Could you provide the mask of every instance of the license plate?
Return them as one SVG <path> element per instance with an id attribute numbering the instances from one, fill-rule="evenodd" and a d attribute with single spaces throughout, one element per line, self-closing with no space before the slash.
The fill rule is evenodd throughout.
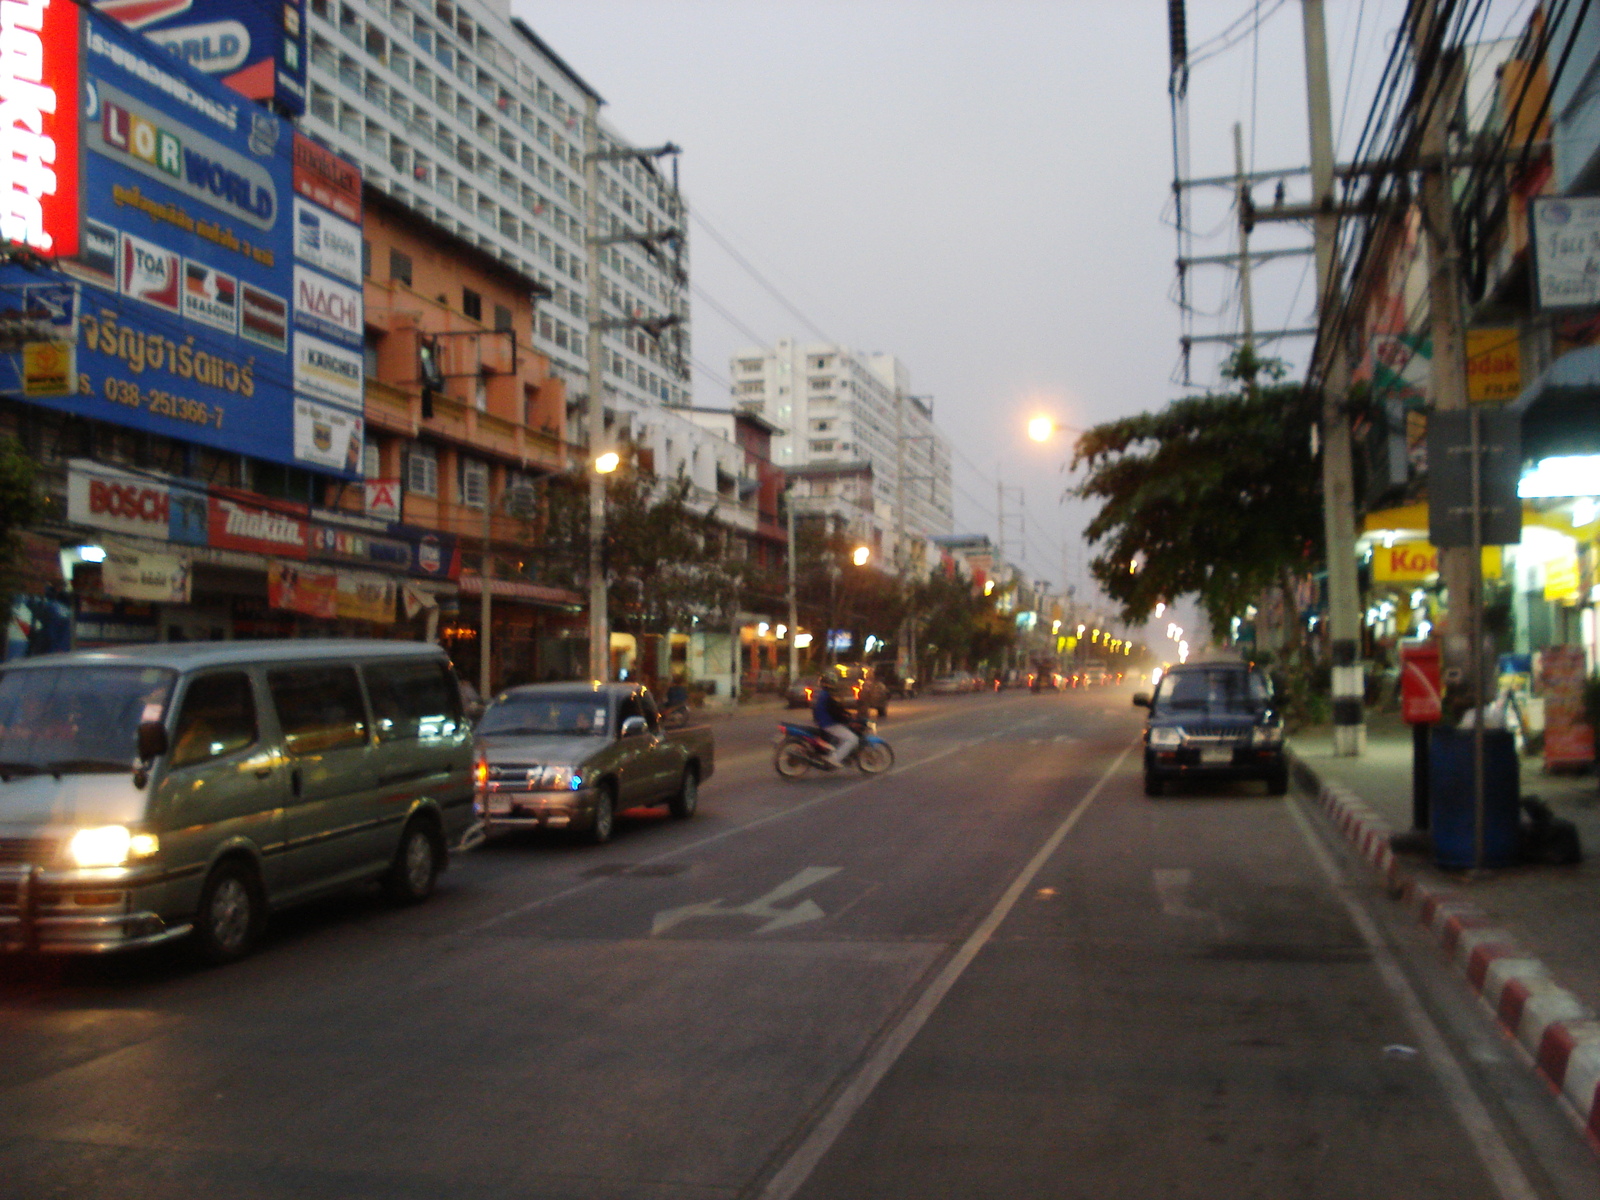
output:
<path id="1" fill-rule="evenodd" d="M 1233 751 L 1231 747 L 1221 748 L 1203 748 L 1200 753 L 1200 760 L 1202 764 L 1230 764 L 1233 760 Z"/>
<path id="2" fill-rule="evenodd" d="M 490 795 L 488 802 L 488 812 L 492 815 L 505 815 L 511 813 L 513 806 L 510 797 L 503 795 Z"/>

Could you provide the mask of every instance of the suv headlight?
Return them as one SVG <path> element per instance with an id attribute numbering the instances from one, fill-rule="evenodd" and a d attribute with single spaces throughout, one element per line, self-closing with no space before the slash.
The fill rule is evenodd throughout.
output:
<path id="1" fill-rule="evenodd" d="M 1183 741 L 1183 731 L 1179 728 L 1157 728 L 1151 730 L 1149 736 L 1149 745 L 1154 748 L 1176 748 L 1181 746 Z"/>
<path id="2" fill-rule="evenodd" d="M 1281 726 L 1256 726 L 1252 732 L 1252 744 L 1258 746 L 1268 746 L 1280 744 L 1283 738 L 1283 730 Z"/>
<path id="3" fill-rule="evenodd" d="M 152 856 L 160 850 L 157 835 L 144 833 L 131 833 L 124 825 L 79 829 L 69 841 L 68 853 L 77 866 L 85 868 L 122 866 L 130 860 Z"/>

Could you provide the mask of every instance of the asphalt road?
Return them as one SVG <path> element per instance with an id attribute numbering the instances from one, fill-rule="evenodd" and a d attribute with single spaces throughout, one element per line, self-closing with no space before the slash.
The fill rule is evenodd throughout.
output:
<path id="1" fill-rule="evenodd" d="M 229 969 L 199 970 L 173 950 L 110 961 L 0 964 L 0 1196 L 632 1199 L 940 1197 L 1423 1197 L 1573 1200 L 1600 1195 L 1600 1169 L 1578 1132 L 1306 804 L 1239 784 L 1150 801 L 1139 791 L 1136 716 L 1121 688 L 1081 693 L 937 698 L 896 705 L 882 729 L 899 756 L 892 775 L 779 781 L 769 766 L 775 712 L 718 723 L 721 763 L 692 822 L 638 815 L 603 849 L 560 838 L 515 838 L 459 858 L 428 905 L 399 911 L 359 894 L 280 916 L 258 955 Z"/>

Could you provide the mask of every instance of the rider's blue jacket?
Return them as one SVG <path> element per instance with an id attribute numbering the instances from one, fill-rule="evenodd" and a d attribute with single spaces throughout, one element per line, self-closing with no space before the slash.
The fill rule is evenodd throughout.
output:
<path id="1" fill-rule="evenodd" d="M 849 713 L 839 701 L 824 688 L 819 686 L 814 693 L 812 714 L 816 725 L 823 728 L 833 725 L 846 724 L 849 720 Z"/>

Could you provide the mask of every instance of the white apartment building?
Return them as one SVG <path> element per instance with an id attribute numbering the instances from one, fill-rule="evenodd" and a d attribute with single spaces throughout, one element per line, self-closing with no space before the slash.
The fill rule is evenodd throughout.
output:
<path id="1" fill-rule="evenodd" d="M 493 0 L 308 0 L 309 82 L 303 131 L 361 165 L 368 183 L 551 288 L 554 299 L 540 302 L 534 347 L 549 358 L 575 404 L 587 396 L 584 112 L 597 93 L 504 4 Z M 682 323 L 656 340 L 635 328 L 604 333 L 606 406 L 616 413 L 690 404 L 687 241 L 650 251 L 632 242 L 602 246 L 603 315 L 608 318 L 678 315 Z M 629 159 L 600 163 L 601 236 L 686 228 L 687 212 L 672 179 L 652 162 Z M 626 148 L 631 144 L 601 121 L 602 150 Z M 574 423 L 568 436 L 581 437 L 582 423 Z"/>
<path id="2" fill-rule="evenodd" d="M 911 395 L 909 371 L 893 354 L 857 352 L 834 344 L 797 342 L 785 339 L 770 348 L 755 348 L 735 354 L 730 363 L 734 403 L 764 417 L 787 433 L 773 439 L 773 462 L 782 469 L 857 462 L 871 463 L 873 484 L 872 525 L 891 548 L 896 528 L 902 520 L 905 541 L 898 557 L 908 569 L 929 565 L 928 539 L 950 533 L 953 519 L 951 451 L 948 441 L 935 425 L 931 400 Z"/>

